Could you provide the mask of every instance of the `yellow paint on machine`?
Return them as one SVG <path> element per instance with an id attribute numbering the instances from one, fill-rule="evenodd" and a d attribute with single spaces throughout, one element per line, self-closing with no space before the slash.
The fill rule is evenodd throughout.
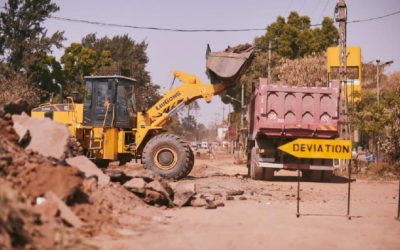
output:
<path id="1" fill-rule="evenodd" d="M 329 159 L 351 159 L 352 155 L 351 153 L 352 149 L 352 140 L 341 140 L 319 139 L 312 139 L 300 138 L 288 143 L 281 146 L 278 149 L 299 158 Z"/>

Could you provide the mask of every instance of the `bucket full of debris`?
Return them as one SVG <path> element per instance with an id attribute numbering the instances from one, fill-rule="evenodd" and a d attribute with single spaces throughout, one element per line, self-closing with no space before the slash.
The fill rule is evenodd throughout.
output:
<path id="1" fill-rule="evenodd" d="M 229 47 L 221 52 L 211 52 L 209 45 L 207 48 L 206 57 L 206 61 L 207 73 L 210 80 L 212 84 L 221 83 L 227 83 L 231 84 L 236 83 L 241 74 L 247 67 L 250 63 L 253 53 L 253 46 L 249 44 L 243 44 L 233 47 Z"/>

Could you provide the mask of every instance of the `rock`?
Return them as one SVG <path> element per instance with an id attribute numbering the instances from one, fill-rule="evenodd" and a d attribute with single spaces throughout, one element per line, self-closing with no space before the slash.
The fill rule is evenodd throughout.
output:
<path id="1" fill-rule="evenodd" d="M 210 202 L 208 202 L 207 206 L 204 208 L 209 209 L 216 209 L 217 207 L 217 205 L 212 201 Z"/>
<path id="2" fill-rule="evenodd" d="M 215 196 L 211 194 L 201 194 L 200 198 L 202 198 L 209 202 L 209 201 L 213 201 L 215 200 Z"/>
<path id="3" fill-rule="evenodd" d="M 45 199 L 43 199 L 45 200 L 41 203 L 35 206 L 34 207 L 34 211 L 38 213 L 42 216 L 53 217 L 55 217 L 59 215 L 59 208 L 57 202 L 53 201 L 49 201 Z"/>
<path id="4" fill-rule="evenodd" d="M 120 163 L 119 161 L 111 161 L 113 162 L 109 162 L 108 166 L 111 167 L 117 167 L 121 164 Z"/>
<path id="5" fill-rule="evenodd" d="M 163 183 L 159 181 L 153 181 L 151 182 L 146 184 L 145 187 L 147 189 L 148 189 L 162 193 L 165 197 L 169 198 L 171 196 L 171 192 L 169 192 Z"/>
<path id="6" fill-rule="evenodd" d="M 205 199 L 201 198 L 195 198 L 190 201 L 190 206 L 195 207 L 204 207 L 208 205 L 208 203 Z"/>
<path id="7" fill-rule="evenodd" d="M 145 193 L 145 189 L 146 183 L 142 178 L 134 178 L 124 184 L 123 186 L 129 190 L 129 191 L 140 194 L 144 194 Z"/>
<path id="8" fill-rule="evenodd" d="M 244 196 L 240 196 L 239 199 L 240 200 L 246 200 L 248 199 Z"/>
<path id="9" fill-rule="evenodd" d="M 149 194 L 157 196 L 154 202 L 150 201 L 149 204 L 171 205 L 172 203 L 171 197 L 172 195 L 172 191 L 169 191 L 165 184 L 164 185 L 159 181 L 153 181 L 151 182 L 146 184 L 145 187 L 145 195 L 147 199 L 147 191 L 153 191 L 158 193 L 162 196 L 160 197 L 152 193 Z M 147 202 L 146 200 L 145 198 L 145 202 Z"/>
<path id="10" fill-rule="evenodd" d="M 48 118 L 41 119 L 37 118 L 32 118 L 24 113 L 21 115 L 13 115 L 12 118 L 15 127 L 22 133 L 25 129 L 29 131 L 31 139 L 26 149 L 30 149 L 37 152 L 42 155 L 48 157 L 52 157 L 61 160 L 65 157 L 66 152 L 68 143 L 70 136 L 70 132 L 66 125 L 56 123 Z"/>
<path id="11" fill-rule="evenodd" d="M 27 140 L 25 141 L 30 141 L 30 135 L 29 131 L 26 127 L 19 123 L 14 123 L 13 127 L 19 138 L 18 143 L 21 144 L 21 142 Z"/>
<path id="12" fill-rule="evenodd" d="M 226 200 L 234 200 L 235 199 L 234 196 L 226 196 Z"/>
<path id="13" fill-rule="evenodd" d="M 222 198 L 219 198 L 215 200 L 214 203 L 217 207 L 224 207 L 225 206 L 224 202 Z"/>
<path id="14" fill-rule="evenodd" d="M 101 185 L 105 185 L 109 183 L 110 181 L 110 177 L 106 175 L 91 161 L 85 156 L 79 156 L 75 157 L 66 159 L 66 161 L 69 165 L 74 167 L 78 169 L 79 171 L 83 172 L 86 178 L 88 178 L 94 175 L 98 177 L 98 184 Z"/>
<path id="15" fill-rule="evenodd" d="M 151 182 L 155 180 L 160 180 L 161 178 L 161 177 L 152 171 L 147 169 L 125 169 L 127 170 L 123 170 L 124 174 L 132 178 L 140 178 L 144 179 L 147 182 Z"/>
<path id="16" fill-rule="evenodd" d="M 106 169 L 105 172 L 105 174 L 109 176 L 111 181 L 114 182 L 120 182 L 118 183 L 122 184 L 130 180 L 132 178 L 127 176 L 126 176 L 124 172 L 122 170 L 116 169 Z"/>
<path id="17" fill-rule="evenodd" d="M 272 196 L 272 194 L 268 193 L 261 193 L 261 195 L 266 196 Z"/>
<path id="18" fill-rule="evenodd" d="M 174 197 L 173 204 L 180 207 L 187 205 L 192 197 L 196 194 L 196 187 L 194 183 L 186 183 L 180 182 L 173 186 Z"/>
<path id="19" fill-rule="evenodd" d="M 84 224 L 75 214 L 58 196 L 53 193 L 53 192 L 50 191 L 45 194 L 46 201 L 47 200 L 50 202 L 54 202 L 57 206 L 60 212 L 60 217 L 66 222 L 70 225 L 76 228 L 78 228 L 84 225 Z"/>
<path id="20" fill-rule="evenodd" d="M 97 176 L 93 176 L 89 178 L 83 180 L 82 187 L 82 191 L 85 193 L 92 193 L 96 190 L 98 181 L 97 178 Z"/>
<path id="21" fill-rule="evenodd" d="M 144 201 L 149 204 L 152 205 L 157 205 L 155 204 L 162 205 L 169 205 L 170 203 L 170 202 L 162 193 L 148 189 L 146 189 L 145 192 L 145 196 Z"/>
<path id="22" fill-rule="evenodd" d="M 242 190 L 230 190 L 226 192 L 228 196 L 232 196 L 243 195 L 244 193 L 244 191 Z"/>

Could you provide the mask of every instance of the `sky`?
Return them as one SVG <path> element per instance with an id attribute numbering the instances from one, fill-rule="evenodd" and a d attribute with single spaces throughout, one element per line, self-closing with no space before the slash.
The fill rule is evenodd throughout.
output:
<path id="1" fill-rule="evenodd" d="M 152 26 L 166 28 L 199 29 L 218 29 L 265 28 L 280 16 L 287 17 L 290 11 L 296 11 L 300 14 L 309 16 L 312 23 L 320 23 L 324 16 L 333 17 L 334 9 L 337 1 L 333 0 L 196 0 L 166 0 L 162 1 L 150 0 L 58 0 L 54 2 L 61 8 L 54 16 L 92 21 L 139 26 Z M 160 85 L 162 91 L 168 90 L 172 79 L 172 71 L 176 69 L 199 76 L 202 81 L 207 82 L 208 80 L 205 74 L 205 54 L 207 43 L 216 51 L 225 49 L 229 45 L 233 46 L 242 43 L 252 43 L 255 37 L 263 35 L 266 31 L 234 32 L 217 33 L 213 32 L 195 33 L 184 33 L 109 27 L 78 23 L 50 19 L 45 22 L 45 26 L 50 34 L 58 30 L 65 31 L 66 40 L 63 46 L 68 47 L 72 42 L 80 42 L 83 37 L 90 33 L 96 33 L 98 37 L 128 34 L 132 38 L 139 42 L 145 40 L 148 44 L 147 54 L 150 59 L 146 69 L 150 74 L 153 83 Z M 348 24 L 347 38 L 348 46 L 358 46 L 362 48 L 362 57 L 364 62 L 374 61 L 379 58 L 382 62 L 391 60 L 395 62 L 385 69 L 386 74 L 400 69 L 400 14 L 378 20 L 367 22 Z M 347 1 L 349 21 L 380 16 L 400 10 L 400 0 L 351 0 Z M 218 96 L 213 98 L 212 103 L 208 104 L 203 101 L 199 101 L 200 109 L 197 120 L 207 125 L 222 120 L 223 107 L 225 118 L 230 107 L 223 104 Z M 64 51 L 53 51 L 58 58 Z M 6 0 L 0 0 L 1 4 Z"/>

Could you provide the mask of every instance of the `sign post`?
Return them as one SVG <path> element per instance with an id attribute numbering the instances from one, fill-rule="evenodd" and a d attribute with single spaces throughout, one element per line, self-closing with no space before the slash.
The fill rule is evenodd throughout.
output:
<path id="1" fill-rule="evenodd" d="M 279 147 L 277 148 L 298 158 L 331 159 L 352 159 L 352 140 L 343 140 L 321 139 L 314 139 L 300 138 Z M 351 160 L 349 161 L 348 178 L 348 184 L 347 215 L 348 219 L 351 219 L 350 215 L 350 211 L 351 169 Z M 298 170 L 297 182 L 297 212 L 296 217 L 300 217 L 299 205 L 300 197 L 300 170 L 298 165 L 297 172 Z M 399 207 L 400 210 L 400 204 Z"/>
<path id="2" fill-rule="evenodd" d="M 400 177 L 399 179 L 399 186 L 398 201 L 398 205 L 397 218 L 395 219 L 400 220 Z"/>

